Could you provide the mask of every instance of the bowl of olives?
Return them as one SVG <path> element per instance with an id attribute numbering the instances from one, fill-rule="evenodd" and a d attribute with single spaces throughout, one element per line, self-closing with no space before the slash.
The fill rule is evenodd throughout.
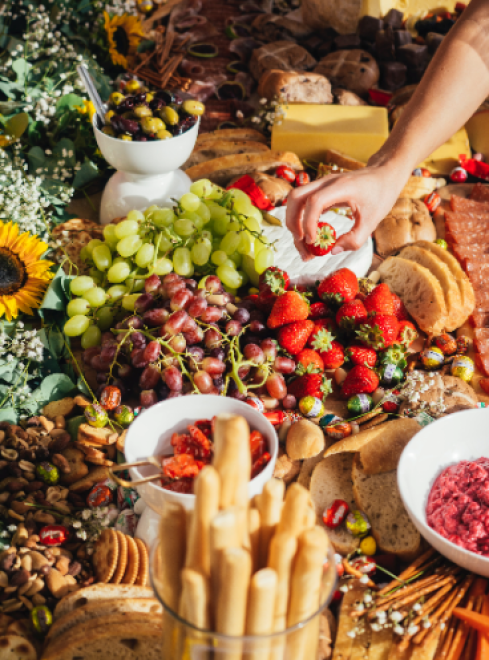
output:
<path id="1" fill-rule="evenodd" d="M 93 129 L 98 146 L 103 156 L 117 171 L 107 183 L 101 202 L 101 221 L 104 225 L 117 217 L 125 215 L 132 209 L 143 209 L 153 204 L 163 205 L 171 203 L 171 198 L 188 192 L 191 181 L 185 173 L 179 169 L 187 160 L 192 152 L 197 138 L 201 116 L 205 109 L 202 103 L 193 99 L 184 99 L 178 94 L 169 90 L 149 91 L 136 80 L 126 85 L 123 93 L 117 91 L 112 93 L 106 106 L 105 125 L 101 126 L 96 114 L 93 119 Z M 131 90 L 137 84 L 139 89 Z"/>

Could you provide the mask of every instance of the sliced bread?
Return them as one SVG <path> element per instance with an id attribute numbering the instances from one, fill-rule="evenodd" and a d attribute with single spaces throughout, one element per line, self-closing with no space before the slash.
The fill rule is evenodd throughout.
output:
<path id="1" fill-rule="evenodd" d="M 356 455 L 353 461 L 352 476 L 354 498 L 359 509 L 365 512 L 372 526 L 372 533 L 381 552 L 394 554 L 407 561 L 412 560 L 419 552 L 421 548 L 421 536 L 411 521 L 400 497 L 397 484 L 397 470 L 375 475 L 367 475 L 363 469 L 359 455 Z"/>
<path id="2" fill-rule="evenodd" d="M 322 521 L 322 517 L 324 510 L 331 506 L 334 500 L 339 499 L 346 501 L 350 507 L 354 507 L 352 475 L 353 454 L 347 453 L 330 456 L 323 459 L 314 469 L 310 483 L 310 490 L 311 496 L 318 520 Z M 358 539 L 350 534 L 343 525 L 342 526 L 336 529 L 325 528 L 336 552 L 345 555 L 355 551 L 359 544 Z"/>
<path id="3" fill-rule="evenodd" d="M 421 428 L 415 419 L 401 417 L 360 432 L 334 444 L 324 454 L 328 456 L 345 452 L 360 452 L 360 457 L 365 473 L 370 475 L 385 472 L 389 472 L 397 468 L 400 456 L 404 448 L 412 438 Z"/>
<path id="4" fill-rule="evenodd" d="M 71 611 L 84 606 L 93 601 L 98 601 L 114 599 L 133 598 L 137 599 L 146 598 L 154 599 L 154 591 L 149 587 L 144 587 L 135 585 L 113 584 L 98 583 L 94 585 L 80 589 L 78 591 L 70 593 L 58 602 L 54 611 L 54 618 L 56 619 Z"/>
<path id="5" fill-rule="evenodd" d="M 61 617 L 56 619 L 50 629 L 46 640 L 50 641 L 77 625 L 97 618 L 104 614 L 129 613 L 162 614 L 162 606 L 155 598 L 121 598 L 117 599 L 101 600 L 90 602 L 83 606 L 67 612 Z"/>
<path id="6" fill-rule="evenodd" d="M 463 308 L 461 293 L 455 278 L 446 264 L 433 253 L 420 247 L 410 245 L 401 250 L 399 257 L 407 259 L 427 268 L 439 281 L 442 287 L 445 298 L 447 310 L 447 317 L 445 328 L 447 331 L 451 332 L 461 326 L 465 319 L 464 306 Z"/>
<path id="7" fill-rule="evenodd" d="M 137 618 L 132 621 L 108 624 L 102 616 L 92 627 L 90 631 L 74 628 L 69 634 L 58 637 L 44 651 L 41 660 L 98 660 L 102 659 L 107 660 L 161 660 L 162 654 L 162 629 L 161 622 L 149 621 L 143 618 Z"/>
<path id="8" fill-rule="evenodd" d="M 234 140 L 260 142 L 266 145 L 267 141 L 266 135 L 252 128 L 231 128 L 229 129 L 219 129 L 211 132 L 199 133 L 197 138 L 196 145 L 199 146 L 205 142 L 216 140 Z"/>
<path id="9" fill-rule="evenodd" d="M 444 294 L 440 283 L 436 277 L 425 267 L 401 257 L 389 257 L 377 267 L 382 280 L 388 284 L 393 292 L 400 296 L 410 315 L 414 318 L 421 330 L 427 333 L 439 334 L 445 327 L 447 318 L 447 311 Z"/>
<path id="10" fill-rule="evenodd" d="M 182 169 L 187 169 L 196 165 L 206 162 L 215 158 L 236 154 L 255 153 L 261 153 L 270 151 L 269 147 L 261 142 L 257 142 L 249 140 L 225 140 L 217 138 L 213 140 L 207 140 L 200 144 L 197 144 L 189 158 L 184 165 Z"/>
<path id="11" fill-rule="evenodd" d="M 419 241 L 414 244 L 433 253 L 446 264 L 452 273 L 456 280 L 460 291 L 466 320 L 475 308 L 475 297 L 472 285 L 466 274 L 461 267 L 457 259 L 449 252 L 435 243 L 427 241 Z"/>

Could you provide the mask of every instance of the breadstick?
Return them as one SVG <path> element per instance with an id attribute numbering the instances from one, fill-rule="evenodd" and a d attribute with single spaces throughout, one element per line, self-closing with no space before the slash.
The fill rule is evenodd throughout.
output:
<path id="1" fill-rule="evenodd" d="M 259 508 L 261 519 L 261 523 L 259 553 L 259 568 L 266 567 L 267 565 L 270 541 L 275 531 L 281 515 L 285 486 L 284 482 L 276 479 L 270 479 L 265 485 L 259 501 Z"/>
<path id="2" fill-rule="evenodd" d="M 306 510 L 304 517 L 304 529 L 308 529 L 313 528 L 316 524 L 316 514 L 313 508 L 309 507 Z"/>
<path id="3" fill-rule="evenodd" d="M 254 508 L 248 509 L 248 525 L 250 544 L 250 551 L 252 562 L 252 569 L 254 573 L 258 570 L 259 562 L 259 551 L 260 529 L 261 520 L 259 511 Z"/>
<path id="4" fill-rule="evenodd" d="M 269 550 L 268 567 L 272 568 L 277 574 L 277 585 L 274 609 L 274 632 L 279 632 L 285 630 L 287 623 L 287 609 L 289 600 L 290 586 L 290 579 L 293 562 L 297 548 L 297 538 L 291 534 L 285 533 L 275 534 L 271 541 Z"/>
<path id="5" fill-rule="evenodd" d="M 395 579 L 380 590 L 378 595 L 382 596 L 388 593 L 392 589 L 399 586 L 401 584 L 406 580 L 414 576 L 418 572 L 425 569 L 421 568 L 423 564 L 430 560 L 436 552 L 434 549 L 431 549 L 419 557 L 404 571 Z"/>
<path id="6" fill-rule="evenodd" d="M 172 502 L 166 503 L 161 516 L 159 535 L 160 539 L 159 548 L 159 560 L 157 566 L 156 577 L 159 594 L 164 603 L 174 612 L 178 612 L 179 601 L 181 590 L 181 572 L 185 555 L 186 513 L 181 505 Z"/>
<path id="7" fill-rule="evenodd" d="M 216 632 L 231 636 L 243 636 L 245 632 L 248 597 L 251 573 L 251 560 L 249 552 L 241 548 L 228 548 L 222 551 L 222 559 L 220 587 L 217 596 Z M 227 643 L 225 648 L 219 654 L 220 660 L 241 660 L 242 652 L 242 642 L 237 640 L 235 644 Z"/>
<path id="8" fill-rule="evenodd" d="M 319 609 L 323 566 L 328 546 L 328 539 L 324 530 L 318 526 L 304 532 L 298 537 L 298 548 L 292 571 L 290 591 L 290 601 L 287 619 L 287 625 L 290 627 L 304 621 L 315 613 Z M 316 655 L 317 649 L 311 653 L 312 646 L 308 637 L 318 631 L 314 621 L 291 635 L 287 643 L 288 657 L 298 660 L 308 660 Z"/>
<path id="9" fill-rule="evenodd" d="M 210 557 L 210 527 L 211 521 L 218 512 L 219 504 L 219 475 L 213 466 L 206 466 L 199 474 L 195 481 L 195 506 L 188 536 L 186 566 L 200 572 L 209 577 L 211 568 Z"/>
<path id="10" fill-rule="evenodd" d="M 226 511 L 222 511 L 215 515 L 210 524 L 210 550 L 211 572 L 211 596 L 214 612 L 216 614 L 217 604 L 217 596 L 219 592 L 220 572 L 222 557 L 222 551 L 227 548 L 235 547 L 239 547 L 239 543 L 238 520 L 235 509 L 229 509 Z"/>
<path id="11" fill-rule="evenodd" d="M 199 572 L 188 568 L 182 569 L 182 594 L 183 606 L 186 620 L 193 625 L 201 629 L 208 630 L 210 627 L 210 614 L 209 610 L 210 606 L 209 595 L 209 585 L 207 577 Z"/>
<path id="12" fill-rule="evenodd" d="M 288 532 L 296 536 L 300 535 L 304 529 L 305 517 L 305 512 L 310 504 L 310 492 L 298 483 L 293 483 L 287 491 L 279 522 L 277 529 L 277 533 Z"/>
<path id="13" fill-rule="evenodd" d="M 273 569 L 265 568 L 255 573 L 251 579 L 246 626 L 246 635 L 268 635 L 273 632 L 274 604 L 276 595 L 277 579 L 277 574 Z M 250 660 L 268 660 L 270 649 L 270 641 L 263 640 L 256 650 L 250 650 L 246 657 Z"/>
<path id="14" fill-rule="evenodd" d="M 220 497 L 220 508 L 225 509 L 232 506 L 242 504 L 242 483 L 248 484 L 251 474 L 251 457 L 249 441 L 250 433 L 249 426 L 244 418 L 236 415 L 223 414 L 216 416 L 214 435 L 214 452 L 213 465 L 219 474 L 221 482 Z"/>

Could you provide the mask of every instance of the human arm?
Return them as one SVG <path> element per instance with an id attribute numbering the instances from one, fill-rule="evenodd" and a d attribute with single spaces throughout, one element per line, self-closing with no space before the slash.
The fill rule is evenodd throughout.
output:
<path id="1" fill-rule="evenodd" d="M 362 245 L 393 206 L 412 171 L 417 165 L 453 135 L 469 118 L 489 94 L 489 0 L 473 0 L 470 4 L 440 46 L 415 92 L 382 148 L 371 157 L 366 168 L 353 172 L 327 176 L 308 185 L 294 190 L 289 197 L 287 208 L 287 226 L 294 235 L 296 246 L 304 260 L 311 258 L 303 242 L 314 242 L 319 215 L 333 206 L 346 205 L 351 207 L 356 224 L 350 232 L 339 238 L 331 253 L 336 254 L 344 250 L 356 250 Z"/>

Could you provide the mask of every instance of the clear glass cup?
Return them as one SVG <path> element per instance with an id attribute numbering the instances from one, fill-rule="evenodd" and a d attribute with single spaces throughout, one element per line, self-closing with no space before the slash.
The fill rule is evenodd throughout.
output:
<path id="1" fill-rule="evenodd" d="M 158 543 L 154 543 L 150 561 L 150 578 L 156 596 L 163 606 L 163 617 L 162 624 L 163 646 L 162 660 L 316 660 L 320 637 L 321 614 L 330 602 L 335 591 L 337 582 L 337 575 L 333 549 L 329 546 L 328 555 L 324 564 L 321 589 L 321 604 L 317 611 L 305 620 L 288 629 L 269 635 L 233 637 L 198 628 L 183 619 L 165 604 L 161 597 L 161 583 L 158 576 Z"/>

